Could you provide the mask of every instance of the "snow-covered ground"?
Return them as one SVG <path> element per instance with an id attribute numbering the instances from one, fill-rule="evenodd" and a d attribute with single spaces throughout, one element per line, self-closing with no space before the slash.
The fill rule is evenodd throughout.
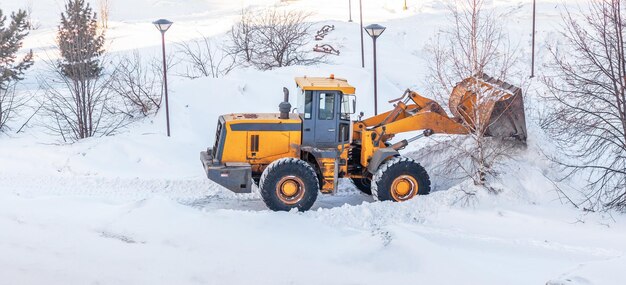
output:
<path id="1" fill-rule="evenodd" d="M 372 96 L 371 40 L 365 35 L 366 69 L 360 67 L 360 46 L 357 1 L 352 1 L 354 22 L 348 23 L 348 1 L 312 0 L 286 1 L 170 0 L 112 0 L 108 50 L 114 54 L 129 53 L 137 49 L 147 56 L 159 56 L 159 34 L 149 22 L 160 17 L 176 22 L 167 34 L 169 50 L 175 49 L 174 43 L 205 35 L 221 41 L 243 7 L 275 5 L 312 12 L 315 29 L 331 23 L 337 27 L 324 40 L 341 50 L 341 57 L 330 57 L 327 65 L 287 67 L 263 73 L 253 69 L 237 69 L 224 78 L 193 80 L 171 77 L 172 138 L 164 136 L 165 118 L 163 112 L 133 125 L 114 136 L 88 139 L 72 144 L 62 144 L 40 125 L 44 117 L 35 117 L 22 133 L 14 133 L 30 115 L 27 109 L 12 125 L 13 131 L 0 135 L 0 284 L 476 284 L 626 284 L 626 279 L 619 270 L 626 267 L 626 218 L 619 214 L 587 213 L 563 203 L 548 178 L 556 171 L 541 155 L 553 151 L 550 142 L 529 115 L 529 146 L 503 165 L 498 180 L 504 190 L 498 196 L 481 192 L 469 201 L 460 191 L 468 182 L 455 181 L 441 173 L 431 172 L 435 192 L 401 204 L 374 202 L 343 180 L 337 196 L 320 196 L 312 211 L 281 213 L 268 211 L 257 194 L 235 195 L 204 178 L 198 152 L 212 144 L 217 115 L 232 112 L 276 112 L 283 86 L 294 87 L 293 76 L 324 76 L 333 73 L 356 86 L 359 100 L 357 109 L 373 114 Z M 447 23 L 444 0 L 408 0 L 409 10 L 403 12 L 401 0 L 363 0 L 365 24 L 377 22 L 388 27 L 378 42 L 380 102 L 399 96 L 406 87 L 426 92 L 425 43 Z M 54 33 L 63 0 L 33 0 L 33 16 L 42 25 L 27 38 L 25 47 L 34 50 L 40 60 L 53 55 Z M 512 12 L 506 27 L 524 56 L 530 53 L 531 0 L 492 0 L 489 4 Z M 556 34 L 563 1 L 538 1 L 538 58 L 545 56 L 545 42 Z M 43 66 L 39 61 L 19 90 L 41 97 L 35 75 Z M 0 6 L 5 12 L 24 7 L 26 1 L 0 0 Z M 427 139 L 411 146 L 405 153 L 420 160 L 418 151 L 428 143 Z M 529 82 L 530 98 L 538 82 Z M 428 170 L 433 162 L 422 161 Z M 580 1 L 565 1 L 573 6 Z"/>

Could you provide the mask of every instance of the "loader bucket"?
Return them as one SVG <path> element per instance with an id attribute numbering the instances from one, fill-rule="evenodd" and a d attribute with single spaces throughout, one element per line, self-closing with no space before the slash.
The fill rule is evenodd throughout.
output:
<path id="1" fill-rule="evenodd" d="M 512 137 L 520 141 L 525 142 L 527 137 L 527 133 L 522 92 L 520 88 L 486 75 L 482 75 L 468 78 L 457 84 L 450 97 L 449 106 L 450 110 L 455 117 L 460 119 L 472 132 L 481 131 L 487 136 L 503 138 Z"/>

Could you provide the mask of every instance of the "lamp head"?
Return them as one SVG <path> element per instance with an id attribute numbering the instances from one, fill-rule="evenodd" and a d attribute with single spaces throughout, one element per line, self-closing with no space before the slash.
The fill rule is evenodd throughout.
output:
<path id="1" fill-rule="evenodd" d="M 370 37 L 375 38 L 379 37 L 385 30 L 387 28 L 378 24 L 370 24 L 364 28 Z"/>
<path id="2" fill-rule="evenodd" d="M 162 33 L 164 33 L 170 28 L 173 23 L 173 22 L 170 21 L 165 19 L 160 19 L 158 20 L 153 22 L 153 23 L 158 30 Z"/>

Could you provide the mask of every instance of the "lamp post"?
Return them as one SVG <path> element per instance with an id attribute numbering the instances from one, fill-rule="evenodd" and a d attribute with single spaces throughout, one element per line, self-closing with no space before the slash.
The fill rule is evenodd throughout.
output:
<path id="1" fill-rule="evenodd" d="M 160 19 L 153 22 L 156 28 L 161 32 L 162 38 L 162 44 L 163 66 L 163 76 L 164 84 L 165 98 L 166 116 L 167 132 L 167 136 L 170 137 L 170 128 L 169 111 L 168 96 L 167 73 L 166 55 L 165 50 L 165 33 L 171 26 L 174 23 L 165 19 Z"/>
<path id="2" fill-rule="evenodd" d="M 408 10 L 407 1 L 408 0 L 404 0 L 404 5 L 403 10 Z"/>
<path id="3" fill-rule="evenodd" d="M 364 45 L 363 26 L 363 21 L 362 4 L 362 0 L 359 0 L 359 4 L 360 20 L 360 28 L 361 46 L 361 54 L 362 64 L 362 68 L 364 68 Z"/>
<path id="4" fill-rule="evenodd" d="M 372 39 L 373 39 L 373 54 L 374 76 L 374 101 L 375 115 L 378 115 L 377 108 L 377 66 L 376 45 L 376 41 L 379 36 L 384 32 L 386 28 L 380 25 L 376 24 L 371 24 L 364 28 Z"/>
<path id="5" fill-rule="evenodd" d="M 532 26 L 532 52 L 531 69 L 531 73 L 530 78 L 534 78 L 535 62 L 535 44 L 536 24 L 536 0 L 533 0 L 533 7 Z"/>
<path id="6" fill-rule="evenodd" d="M 352 9 L 351 0 L 348 0 L 349 4 L 349 22 L 353 22 L 352 17 Z"/>

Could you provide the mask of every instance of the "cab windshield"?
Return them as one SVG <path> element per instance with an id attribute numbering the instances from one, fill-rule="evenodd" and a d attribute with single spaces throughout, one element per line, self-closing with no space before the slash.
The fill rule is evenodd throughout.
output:
<path id="1" fill-rule="evenodd" d="M 350 115 L 354 114 L 355 112 L 354 108 L 355 110 L 356 100 L 355 95 L 344 95 L 346 94 L 342 95 L 341 106 L 341 119 L 344 120 L 350 120 Z"/>

